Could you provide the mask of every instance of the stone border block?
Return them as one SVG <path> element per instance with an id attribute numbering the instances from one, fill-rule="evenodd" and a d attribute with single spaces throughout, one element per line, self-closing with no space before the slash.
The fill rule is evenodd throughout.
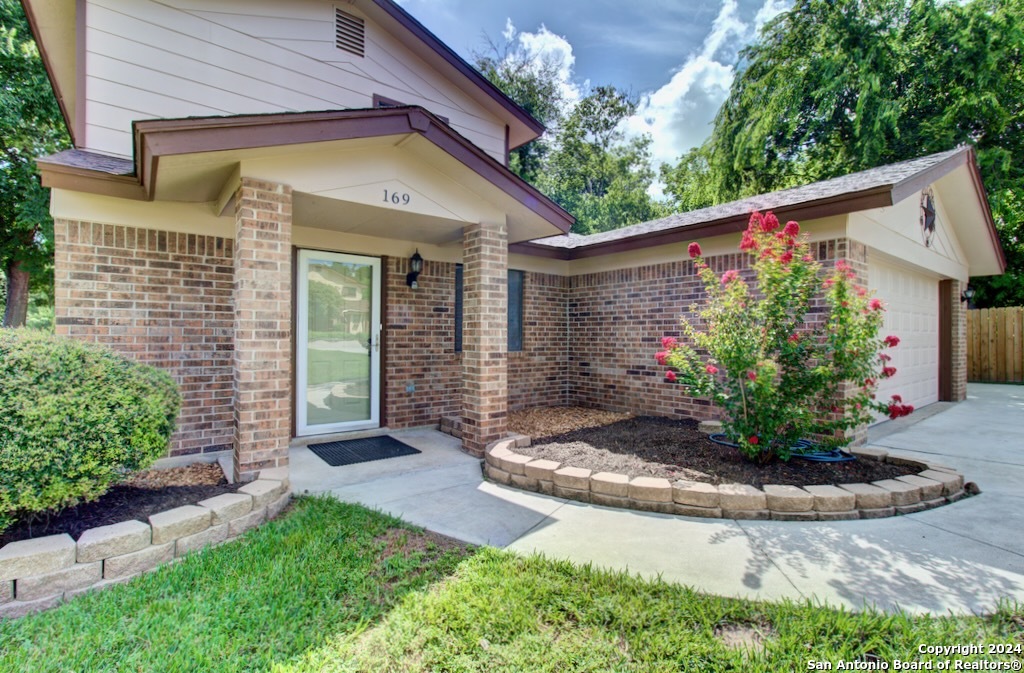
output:
<path id="1" fill-rule="evenodd" d="M 863 510 L 871 510 L 889 507 L 893 504 L 891 492 L 885 489 L 870 484 L 860 483 L 855 483 L 851 484 L 841 484 L 837 487 L 855 495 L 856 508 Z"/>
<path id="2" fill-rule="evenodd" d="M 744 484 L 720 484 L 718 488 L 720 503 L 724 516 L 726 511 L 734 512 L 739 511 L 752 511 L 767 510 L 767 499 L 764 492 L 752 486 Z"/>
<path id="3" fill-rule="evenodd" d="M 625 497 L 619 497 L 595 491 L 591 491 L 590 500 L 591 504 L 624 509 L 631 509 L 629 499 Z"/>
<path id="4" fill-rule="evenodd" d="M 152 543 L 152 530 L 150 526 L 137 520 L 131 520 L 87 530 L 81 535 L 77 543 L 77 563 L 85 563 L 99 561 L 112 556 L 122 555 L 143 549 Z"/>
<path id="5" fill-rule="evenodd" d="M 163 544 L 153 545 L 145 549 L 127 554 L 108 558 L 103 561 L 103 579 L 116 579 L 134 576 L 168 562 L 174 558 L 175 543 L 171 541 Z"/>
<path id="6" fill-rule="evenodd" d="M 552 490 L 555 497 L 583 502 L 585 503 L 590 502 L 590 494 L 589 490 L 584 490 L 561 486 L 555 483 Z"/>
<path id="7" fill-rule="evenodd" d="M 621 499 L 628 499 L 630 492 L 630 479 L 625 475 L 606 472 L 601 472 L 592 475 L 590 478 L 590 488 L 593 493 L 606 495 Z"/>
<path id="8" fill-rule="evenodd" d="M 818 513 L 815 511 L 777 511 L 773 509 L 771 511 L 771 519 L 777 521 L 813 521 L 818 520 Z"/>
<path id="9" fill-rule="evenodd" d="M 497 483 L 506 485 L 510 484 L 511 479 L 511 475 L 507 472 L 492 464 L 489 463 L 485 465 L 485 472 L 486 476 Z"/>
<path id="10" fill-rule="evenodd" d="M 265 469 L 260 471 L 258 479 L 261 480 L 278 481 L 284 484 L 285 488 L 290 490 L 290 475 L 288 467 L 278 467 L 276 468 Z"/>
<path id="11" fill-rule="evenodd" d="M 942 470 L 931 469 L 921 472 L 918 476 L 936 481 L 942 484 L 942 496 L 948 496 L 962 490 L 964 481 L 963 476 L 958 473 L 941 471 Z"/>
<path id="12" fill-rule="evenodd" d="M 512 474 L 516 474 L 525 475 L 525 465 L 535 460 L 531 457 L 511 452 L 507 455 L 499 458 L 499 466 L 504 470 Z"/>
<path id="13" fill-rule="evenodd" d="M 894 507 L 890 506 L 889 507 L 873 508 L 863 508 L 859 510 L 861 519 L 873 519 L 890 517 L 895 516 L 896 511 Z"/>
<path id="14" fill-rule="evenodd" d="M 790 485 L 783 485 L 765 484 L 762 489 L 765 495 L 768 507 L 774 513 L 799 513 L 813 511 L 815 499 L 813 495 L 798 487 Z"/>
<path id="15" fill-rule="evenodd" d="M 819 512 L 848 512 L 856 508 L 856 494 L 831 485 L 810 485 L 802 488 L 814 497 L 814 509 Z"/>
<path id="16" fill-rule="evenodd" d="M 897 514 L 902 515 L 911 514 L 923 511 L 927 509 L 923 502 L 918 502 L 907 505 L 897 505 L 895 508 Z"/>
<path id="17" fill-rule="evenodd" d="M 746 510 L 733 510 L 722 508 L 722 518 L 727 518 L 737 520 L 770 520 L 771 513 L 768 509 Z"/>
<path id="18" fill-rule="evenodd" d="M 260 479 L 248 483 L 239 488 L 237 492 L 252 496 L 253 500 L 253 509 L 259 509 L 269 504 L 278 498 L 279 496 L 287 491 L 282 482 L 265 480 Z"/>
<path id="19" fill-rule="evenodd" d="M 14 580 L 5 580 L 0 582 L 0 605 L 10 602 L 14 599 Z"/>
<path id="20" fill-rule="evenodd" d="M 175 542 L 175 556 L 180 557 L 192 552 L 200 550 L 208 546 L 213 546 L 224 542 L 228 536 L 229 523 L 225 522 L 197 533 L 179 538 Z"/>
<path id="21" fill-rule="evenodd" d="M 65 592 L 65 599 L 68 600 L 83 594 L 102 590 L 108 587 L 128 583 L 134 576 L 129 576 L 121 578 L 108 580 L 103 580 L 86 587 Z"/>
<path id="22" fill-rule="evenodd" d="M 706 507 L 684 504 L 676 502 L 673 508 L 673 513 L 677 515 L 693 517 L 712 518 L 719 519 L 723 517 L 723 513 L 720 507 Z"/>
<path id="23" fill-rule="evenodd" d="M 889 454 L 887 450 L 873 447 L 849 447 L 849 453 L 860 458 L 875 460 L 879 462 L 885 462 Z"/>
<path id="24" fill-rule="evenodd" d="M 710 420 L 706 421 L 699 421 L 698 428 L 699 432 L 709 435 L 714 434 L 721 433 L 723 430 L 722 422 L 715 420 Z"/>
<path id="25" fill-rule="evenodd" d="M 702 482 L 679 480 L 674 483 L 672 489 L 673 501 L 681 505 L 709 509 L 717 509 L 720 504 L 719 490 L 715 485 Z M 720 509 L 719 516 L 714 518 L 720 518 Z"/>
<path id="26" fill-rule="evenodd" d="M 103 568 L 102 560 L 89 563 L 77 563 L 69 568 L 25 578 L 18 579 L 15 583 L 15 594 L 18 601 L 34 601 L 65 592 L 84 588 L 102 580 Z"/>
<path id="27" fill-rule="evenodd" d="M 636 477 L 629 481 L 628 493 L 631 500 L 643 502 L 672 503 L 673 499 L 672 486 L 668 479 L 651 477 Z M 673 508 L 668 508 L 669 512 Z"/>
<path id="28" fill-rule="evenodd" d="M 157 545 L 172 542 L 176 539 L 197 533 L 209 527 L 212 513 L 209 509 L 195 505 L 187 505 L 151 515 L 149 519 L 152 530 L 152 544 Z M 263 482 L 278 484 L 280 482 Z"/>
<path id="29" fill-rule="evenodd" d="M 553 481 L 553 475 L 554 471 L 560 468 L 561 464 L 555 461 L 542 459 L 535 459 L 525 465 L 525 476 L 534 479 L 540 480 Z"/>
<path id="30" fill-rule="evenodd" d="M 943 485 L 941 482 L 916 475 L 906 475 L 895 478 L 896 480 L 921 488 L 921 500 L 931 500 L 942 497 L 943 493 Z"/>
<path id="31" fill-rule="evenodd" d="M 539 480 L 529 477 L 524 474 L 516 474 L 514 473 L 510 475 L 510 485 L 523 490 L 532 491 L 536 491 L 537 489 Z"/>
<path id="32" fill-rule="evenodd" d="M 197 502 L 198 506 L 209 509 L 211 513 L 210 526 L 216 526 L 237 518 L 251 512 L 253 505 L 253 499 L 250 495 L 235 493 L 225 493 Z"/>
<path id="33" fill-rule="evenodd" d="M 228 534 L 230 538 L 236 537 L 241 534 L 249 530 L 258 526 L 267 520 L 267 509 L 263 507 L 254 510 L 243 516 L 228 522 Z"/>
<path id="34" fill-rule="evenodd" d="M 0 605 L 0 619 L 14 619 L 49 609 L 58 605 L 63 601 L 63 594 L 56 595 L 33 601 L 26 602 L 17 600 L 4 604 Z"/>
<path id="35" fill-rule="evenodd" d="M 271 503 L 267 506 L 267 519 L 270 520 L 275 518 L 281 514 L 291 500 L 291 493 L 285 493 L 275 501 Z"/>
<path id="36" fill-rule="evenodd" d="M 892 504 L 896 506 L 903 506 L 912 505 L 920 501 L 921 497 L 921 488 L 917 486 L 893 479 L 886 479 L 872 482 L 873 485 L 891 492 Z"/>
<path id="37" fill-rule="evenodd" d="M 74 564 L 77 554 L 76 542 L 67 534 L 61 534 L 12 542 L 0 549 L 0 581 L 15 580 L 20 578 L 67 568 Z"/>
<path id="38" fill-rule="evenodd" d="M 573 467 L 563 467 L 553 472 L 553 481 L 556 487 L 560 487 L 564 489 L 574 489 L 589 492 L 590 486 L 590 477 L 592 472 L 590 469 Z"/>
<path id="39" fill-rule="evenodd" d="M 858 510 L 851 510 L 847 511 L 817 511 L 819 521 L 831 521 L 856 520 L 861 518 L 860 511 Z"/>

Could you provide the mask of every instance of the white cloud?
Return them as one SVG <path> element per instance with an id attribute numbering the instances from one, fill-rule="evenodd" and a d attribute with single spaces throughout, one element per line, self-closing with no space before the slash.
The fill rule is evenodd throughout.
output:
<path id="1" fill-rule="evenodd" d="M 786 8 L 789 3 L 784 0 L 765 0 L 751 23 L 743 21 L 739 14 L 737 0 L 723 0 L 722 6 L 708 34 L 697 52 L 690 55 L 662 88 L 642 96 L 638 113 L 624 122 L 624 130 L 630 135 L 650 134 L 653 138 L 652 153 L 655 164 L 675 162 L 681 154 L 702 143 L 710 133 L 715 114 L 727 96 L 735 74 L 733 64 L 739 50 L 755 38 L 761 26 Z"/>
<path id="2" fill-rule="evenodd" d="M 503 36 L 506 42 L 512 46 L 513 55 L 523 56 L 528 60 L 552 65 L 557 73 L 558 83 L 566 106 L 570 107 L 582 97 L 582 89 L 575 81 L 574 69 L 575 59 L 572 46 L 565 37 L 551 32 L 543 23 L 536 32 L 521 32 L 516 29 L 511 19 L 507 17 Z"/>

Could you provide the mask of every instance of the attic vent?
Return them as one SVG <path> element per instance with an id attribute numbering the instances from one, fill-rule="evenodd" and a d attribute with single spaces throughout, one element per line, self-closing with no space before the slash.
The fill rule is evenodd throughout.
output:
<path id="1" fill-rule="evenodd" d="M 364 57 L 365 37 L 365 23 L 363 19 L 336 8 L 336 48 Z"/>

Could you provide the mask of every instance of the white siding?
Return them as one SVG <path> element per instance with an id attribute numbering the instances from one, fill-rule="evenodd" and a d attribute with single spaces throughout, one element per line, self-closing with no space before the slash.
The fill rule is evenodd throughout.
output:
<path id="1" fill-rule="evenodd" d="M 334 47 L 334 3 L 322 0 L 259 1 L 223 0 L 88 0 L 86 14 L 86 149 L 129 157 L 132 152 L 131 121 L 145 119 L 372 107 L 373 94 L 420 106 L 448 119 L 454 129 L 500 161 L 504 158 L 504 124 L 391 36 L 367 20 L 366 57 L 355 56 Z M 360 13 L 347 3 L 342 9 L 354 14 Z"/>

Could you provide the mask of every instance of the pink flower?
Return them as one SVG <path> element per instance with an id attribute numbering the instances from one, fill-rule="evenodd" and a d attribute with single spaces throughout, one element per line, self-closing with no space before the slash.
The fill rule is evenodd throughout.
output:
<path id="1" fill-rule="evenodd" d="M 674 348 L 677 344 L 677 338 L 669 336 L 664 336 L 661 340 L 662 347 L 667 350 Z"/>
<path id="2" fill-rule="evenodd" d="M 696 242 L 691 242 L 688 247 L 688 253 L 691 258 L 695 258 L 701 256 L 702 252 L 700 245 Z"/>
<path id="3" fill-rule="evenodd" d="M 858 296 L 863 297 L 867 295 L 867 291 L 866 288 L 861 287 L 857 287 L 856 292 Z"/>
<path id="4" fill-rule="evenodd" d="M 798 235 L 800 230 L 799 224 L 795 221 L 788 221 L 783 230 L 786 235 L 790 237 L 794 237 Z"/>
<path id="5" fill-rule="evenodd" d="M 884 353 L 880 353 L 879 355 L 879 359 L 883 362 L 887 362 L 892 360 L 892 357 Z"/>
<path id="6" fill-rule="evenodd" d="M 842 411 L 841 407 L 836 406 L 832 406 L 830 410 L 834 413 L 841 413 Z"/>
<path id="7" fill-rule="evenodd" d="M 744 232 L 739 248 L 741 250 L 748 250 L 757 248 L 757 244 L 753 236 L 749 230 Z"/>
<path id="8" fill-rule="evenodd" d="M 882 376 L 885 378 L 889 378 L 893 376 L 897 371 L 895 367 L 887 366 L 882 368 Z"/>
<path id="9" fill-rule="evenodd" d="M 836 262 L 835 267 L 836 270 L 842 272 L 850 272 L 851 268 L 848 263 L 844 260 L 840 260 Z"/>
<path id="10" fill-rule="evenodd" d="M 670 382 L 676 382 L 677 378 L 676 373 L 670 370 L 665 373 L 665 379 Z"/>
<path id="11" fill-rule="evenodd" d="M 769 212 L 764 216 L 761 227 L 764 232 L 772 232 L 779 228 L 780 224 L 773 212 Z"/>
<path id="12" fill-rule="evenodd" d="M 814 257 L 812 255 L 808 254 L 802 257 L 802 261 L 809 263 L 814 261 Z"/>
<path id="13" fill-rule="evenodd" d="M 655 354 L 655 358 L 659 365 L 665 366 L 667 362 L 667 358 L 669 354 L 667 351 L 662 351 Z"/>
<path id="14" fill-rule="evenodd" d="M 793 258 L 793 254 L 792 251 L 787 251 L 780 257 L 780 261 L 784 264 L 787 264 L 791 262 Z"/>
<path id="15" fill-rule="evenodd" d="M 800 335 L 795 333 L 790 335 L 787 339 L 789 343 L 794 344 L 795 344 L 799 343 L 800 339 Z"/>
<path id="16" fill-rule="evenodd" d="M 706 369 L 707 374 L 712 375 L 716 374 L 719 370 L 714 365 L 708 364 L 705 369 Z"/>
<path id="17" fill-rule="evenodd" d="M 737 279 L 738 277 L 738 271 L 732 269 L 725 272 L 722 277 L 722 283 L 727 284 Z"/>
<path id="18" fill-rule="evenodd" d="M 763 219 L 762 215 L 757 211 L 753 211 L 748 222 L 748 231 L 753 231 L 762 227 Z"/>
<path id="19" fill-rule="evenodd" d="M 829 288 L 833 286 L 835 282 L 833 278 L 827 278 L 829 279 L 825 279 L 823 283 L 824 287 Z"/>
<path id="20" fill-rule="evenodd" d="M 899 345 L 900 341 L 898 337 L 893 335 L 889 335 L 884 338 L 884 343 L 889 347 L 895 347 Z"/>
<path id="21" fill-rule="evenodd" d="M 898 403 L 902 403 L 902 398 L 900 395 L 894 394 L 891 398 L 893 402 Z"/>
<path id="22" fill-rule="evenodd" d="M 755 435 L 748 437 L 748 443 L 752 445 L 758 445 L 759 443 L 759 438 Z"/>
<path id="23" fill-rule="evenodd" d="M 756 381 L 757 377 L 757 376 L 756 372 L 750 371 L 747 374 L 747 378 L 752 382 Z"/>
<path id="24" fill-rule="evenodd" d="M 869 302 L 869 308 L 874 311 L 882 309 L 883 305 L 882 301 L 877 298 L 872 298 Z"/>

